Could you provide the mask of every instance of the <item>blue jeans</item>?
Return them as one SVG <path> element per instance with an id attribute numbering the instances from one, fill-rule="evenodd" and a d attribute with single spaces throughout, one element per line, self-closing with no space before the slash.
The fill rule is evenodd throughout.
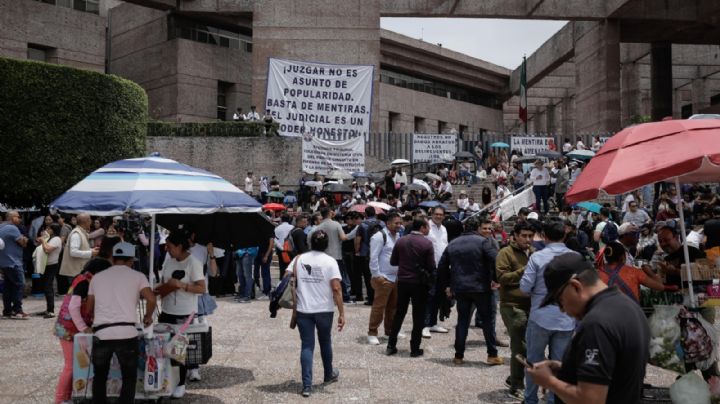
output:
<path id="1" fill-rule="evenodd" d="M 437 325 L 438 321 L 439 308 L 439 304 L 438 297 L 436 293 L 437 286 L 435 283 L 428 291 L 427 295 L 427 299 L 425 308 L 424 327 L 432 327 Z"/>
<path id="2" fill-rule="evenodd" d="M 238 295 L 242 298 L 250 298 L 251 293 L 253 286 L 253 264 L 255 257 L 247 254 L 245 254 L 236 261 L 236 273 L 239 284 L 238 289 Z"/>
<path id="3" fill-rule="evenodd" d="M 269 295 L 271 291 L 271 276 L 270 271 L 271 257 L 268 258 L 268 262 L 262 264 L 263 255 L 265 254 L 260 253 L 255 257 L 254 264 L 254 275 L 255 279 L 262 278 L 262 294 Z"/>
<path id="4" fill-rule="evenodd" d="M 23 290 L 25 281 L 23 267 L 7 267 L 2 269 L 4 282 L 3 297 L 3 315 L 10 315 L 23 312 L 22 307 Z"/>
<path id="5" fill-rule="evenodd" d="M 350 279 L 347 272 L 343 259 L 339 259 L 335 261 L 337 262 L 342 279 L 341 281 L 343 301 L 346 303 L 350 301 Z"/>
<path id="6" fill-rule="evenodd" d="M 331 334 L 334 312 L 310 313 L 297 312 L 297 326 L 301 340 L 301 352 L 300 357 L 303 388 L 312 386 L 313 374 L 313 357 L 315 345 L 315 329 L 317 329 L 317 334 L 320 348 L 324 371 L 324 379 L 331 378 L 333 369 L 332 364 L 333 357 L 331 339 Z"/>
<path id="7" fill-rule="evenodd" d="M 549 189 L 547 185 L 534 185 L 532 188 L 536 201 L 535 201 L 536 211 L 540 212 L 541 211 L 546 214 L 548 213 L 549 209 L 548 201 L 549 195 Z"/>
<path id="8" fill-rule="evenodd" d="M 565 331 L 547 330 L 537 324 L 533 321 L 528 321 L 526 333 L 527 358 L 529 362 L 536 363 L 545 360 L 545 348 L 549 347 L 550 360 L 562 360 L 564 353 L 572 338 L 573 331 Z M 525 388 L 524 399 L 526 404 L 538 404 L 538 399 L 537 394 L 538 386 L 534 384 L 531 378 L 526 375 L 525 380 Z M 554 394 L 548 393 L 547 400 L 547 404 L 554 404 Z"/>
<path id="9" fill-rule="evenodd" d="M 493 323 L 490 318 L 492 312 L 491 307 L 493 292 L 458 294 L 456 295 L 458 316 L 454 348 L 455 348 L 455 358 L 464 358 L 464 354 L 466 342 L 472 311 L 473 304 L 476 306 L 482 320 L 482 328 L 487 348 L 488 356 L 493 357 L 497 355 L 495 332 L 493 327 Z"/>

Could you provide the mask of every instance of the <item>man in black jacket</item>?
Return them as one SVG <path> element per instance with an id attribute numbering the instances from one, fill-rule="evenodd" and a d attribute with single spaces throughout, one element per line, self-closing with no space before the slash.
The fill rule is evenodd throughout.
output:
<path id="1" fill-rule="evenodd" d="M 448 296 L 455 296 L 457 301 L 458 319 L 456 330 L 454 364 L 463 364 L 465 345 L 469 327 L 473 303 L 477 308 L 482 320 L 484 337 L 486 342 L 488 356 L 487 363 L 491 365 L 500 365 L 504 362 L 498 355 L 491 317 L 492 294 L 491 283 L 496 281 L 495 262 L 497 251 L 494 247 L 491 240 L 481 236 L 478 232 L 481 223 L 474 217 L 465 221 L 465 232 L 449 244 L 442 256 L 438 266 L 441 284 L 446 287 L 445 291 Z"/>

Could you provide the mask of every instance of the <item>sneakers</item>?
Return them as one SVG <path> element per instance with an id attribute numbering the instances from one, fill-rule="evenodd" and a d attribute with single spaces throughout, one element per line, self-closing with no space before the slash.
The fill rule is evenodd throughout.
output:
<path id="1" fill-rule="evenodd" d="M 524 389 L 509 388 L 507 391 L 507 396 L 511 398 L 516 399 L 523 400 L 524 398 Z"/>
<path id="2" fill-rule="evenodd" d="M 30 316 L 30 315 L 24 312 L 18 312 L 20 313 L 16 313 L 11 316 L 12 319 L 21 320 L 29 320 Z"/>
<path id="3" fill-rule="evenodd" d="M 392 347 L 388 346 L 386 349 L 386 354 L 387 356 L 391 356 L 397 354 L 398 351 L 396 347 Z"/>
<path id="4" fill-rule="evenodd" d="M 429 327 L 424 327 L 422 331 L 422 337 L 425 338 L 431 338 L 430 329 Z"/>
<path id="5" fill-rule="evenodd" d="M 453 357 L 453 364 L 459 366 L 464 364 L 464 360 L 463 358 L 459 358 L 455 357 L 454 359 Z"/>
<path id="6" fill-rule="evenodd" d="M 244 298 L 239 298 L 235 301 L 237 302 L 240 303 L 250 303 L 251 299 L 246 297 Z"/>
<path id="7" fill-rule="evenodd" d="M 185 385 L 181 385 L 176 387 L 173 392 L 172 395 L 173 398 L 180 398 L 184 397 L 186 390 Z"/>
<path id="8" fill-rule="evenodd" d="M 333 383 L 338 381 L 340 372 L 339 371 L 338 369 L 333 369 L 332 372 L 331 376 L 327 377 L 325 377 L 324 382 L 325 383 Z"/>
<path id="9" fill-rule="evenodd" d="M 303 387 L 302 393 L 301 393 L 303 397 L 307 398 L 310 397 L 312 390 L 313 389 L 309 386 L 307 387 Z"/>
<path id="10" fill-rule="evenodd" d="M 410 356 L 411 357 L 413 358 L 422 356 L 424 355 L 424 351 L 423 349 L 419 349 L 415 351 L 411 351 Z"/>
<path id="11" fill-rule="evenodd" d="M 45 319 L 50 319 L 55 317 L 54 313 L 46 311 L 46 312 L 41 313 L 42 317 Z"/>
<path id="12" fill-rule="evenodd" d="M 431 332 L 438 333 L 448 333 L 448 329 L 438 325 L 436 325 L 429 328 L 430 333 Z"/>
<path id="13" fill-rule="evenodd" d="M 258 301 L 267 300 L 271 299 L 270 298 L 268 295 L 264 294 L 263 294 L 258 297 L 257 298 Z"/>
<path id="14" fill-rule="evenodd" d="M 189 372 L 188 379 L 191 381 L 201 381 L 201 377 L 199 371 L 199 369 L 191 369 Z"/>
<path id="15" fill-rule="evenodd" d="M 377 336 L 367 336 L 367 341 L 369 345 L 379 345 L 379 340 Z"/>
<path id="16" fill-rule="evenodd" d="M 488 356 L 486 363 L 491 366 L 502 365 L 504 364 L 504 361 L 502 357 L 494 356 Z"/>

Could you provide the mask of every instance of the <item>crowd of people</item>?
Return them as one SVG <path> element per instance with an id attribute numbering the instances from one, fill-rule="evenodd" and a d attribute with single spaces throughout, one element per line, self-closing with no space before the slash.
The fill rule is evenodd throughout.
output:
<path id="1" fill-rule="evenodd" d="M 641 308 L 641 285 L 655 290 L 675 291 L 682 287 L 680 268 L 683 258 L 677 211 L 682 206 L 689 231 L 687 237 L 691 260 L 720 257 L 720 206 L 715 189 L 700 185 L 676 187 L 661 182 L 618 197 L 595 212 L 561 203 L 573 175 L 563 158 L 549 163 L 540 160 L 516 179 L 512 172 L 505 178 L 517 186 L 532 185 L 538 201 L 533 210 L 523 207 L 512 221 L 501 222 L 461 192 L 454 215 L 441 204 L 425 209 L 411 201 L 424 193 L 405 189 L 402 170 L 387 171 L 383 185 L 352 186 L 353 193 L 336 198 L 310 191 L 310 199 L 299 199 L 281 212 L 266 212 L 276 226 L 272 237 L 256 246 L 237 249 L 228 254 L 210 245 L 197 245 L 191 233 L 176 231 L 160 236 L 157 275 L 148 272 L 148 223 L 141 219 L 42 214 L 25 222 L 17 211 L 7 212 L 0 228 L 0 265 L 4 279 L 3 317 L 27 320 L 22 303 L 25 276 L 42 266 L 42 287 L 48 303 L 43 317 L 55 317 L 55 278 L 59 294 L 66 295 L 55 326 L 66 361 L 58 383 L 56 403 L 69 400 L 72 365 L 72 336 L 79 332 L 93 332 L 97 338 L 92 360 L 99 378 L 107 369 L 107 358 L 117 352 L 125 379 L 134 338 L 138 298 L 146 299 L 150 323 L 156 299 L 162 300 L 161 322 L 180 324 L 198 307 L 211 277 L 222 272 L 217 260 L 233 261 L 232 287 L 238 302 L 269 299 L 273 288 L 270 264 L 276 254 L 280 278 L 294 276 L 297 286 L 297 325 L 301 339 L 302 395 L 312 394 L 312 355 L 317 331 L 326 382 L 338 381 L 339 373 L 333 366 L 331 334 L 335 307 L 339 307 L 338 331 L 345 327 L 344 305 L 363 303 L 370 307 L 365 341 L 372 346 L 384 342 L 386 355 L 395 355 L 406 337 L 401 328 L 411 309 L 410 357 L 423 357 L 422 340 L 451 330 L 447 321 L 453 309 L 457 311 L 453 364 L 464 364 L 469 325 L 482 329 L 489 366 L 505 364 L 497 346 L 509 346 L 512 356 L 506 381 L 509 395 L 529 403 L 538 403 L 538 387 L 548 388 L 547 403 L 556 395 L 567 403 L 603 399 L 599 402 L 638 402 L 647 361 L 648 327 Z M 200 380 L 199 370 L 181 366 L 176 398 L 185 395 L 185 380 Z M 280 188 L 278 181 L 261 177 L 259 199 Z M 509 335 L 509 342 L 496 334 L 497 310 Z M 499 161 L 492 178 L 501 186 L 503 163 Z M 254 177 L 249 172 L 244 189 L 253 195 Z M 391 206 L 386 211 L 366 204 L 372 200 Z M 705 309 L 702 315 L 713 323 L 715 310 Z M 147 280 L 154 275 L 159 286 L 151 291 Z M 556 196 L 555 206 L 547 206 L 546 194 Z M 101 383 L 97 383 L 92 395 L 102 398 Z M 513 359 L 518 355 L 526 358 L 525 364 Z M 117 284 L 132 285 L 119 292 Z M 440 184 L 450 183 L 441 175 Z"/>

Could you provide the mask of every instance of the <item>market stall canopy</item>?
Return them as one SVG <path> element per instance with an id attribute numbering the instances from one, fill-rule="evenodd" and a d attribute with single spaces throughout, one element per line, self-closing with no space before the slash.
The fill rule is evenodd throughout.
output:
<path id="1" fill-rule="evenodd" d="M 680 183 L 707 182 L 717 182 L 720 178 L 720 120 L 670 120 L 629 127 L 611 137 L 588 164 L 568 192 L 565 199 L 570 203 L 596 199 L 602 190 L 611 195 L 622 194 L 655 182 L 672 180 L 677 177 Z"/>

